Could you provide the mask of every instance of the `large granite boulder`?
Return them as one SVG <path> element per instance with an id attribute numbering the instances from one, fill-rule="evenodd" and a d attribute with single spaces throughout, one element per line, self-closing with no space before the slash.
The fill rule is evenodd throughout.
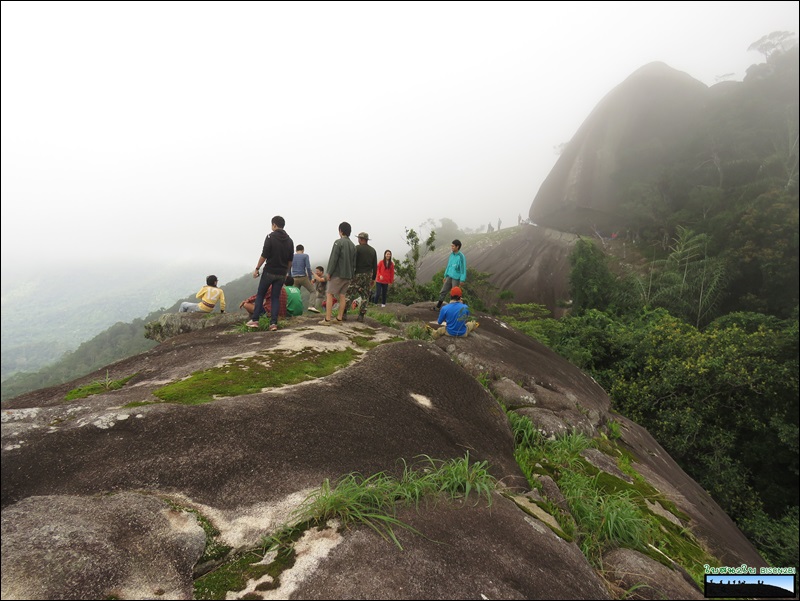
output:
<path id="1" fill-rule="evenodd" d="M 2 403 L 2 598 L 38 599 L 206 597 L 196 582 L 251 554 L 262 557 L 265 538 L 283 531 L 312 491 L 349 473 L 402 475 L 405 466 L 424 466 L 428 458 L 484 463 L 501 485 L 492 494 L 453 499 L 432 497 L 400 510 L 396 517 L 415 530 L 397 529 L 399 547 L 368 527 L 329 522 L 326 526 L 306 529 L 294 542 L 291 561 L 281 563 L 268 553 L 253 567 L 253 577 L 226 581 L 214 595 L 230 598 L 610 598 L 615 584 L 596 570 L 571 539 L 558 532 L 541 495 L 533 493 L 515 460 L 513 437 L 504 408 L 480 381 L 503 382 L 494 389 L 522 406 L 540 397 L 547 410 L 565 421 L 576 410 L 594 431 L 609 419 L 609 398 L 593 380 L 539 343 L 482 314 L 480 328 L 466 339 L 402 340 L 399 332 L 372 320 L 325 327 L 316 318 L 300 316 L 279 332 L 242 332 L 224 324 L 174 336 L 152 349 L 71 383 L 33 392 Z M 757 552 L 709 496 L 687 476 L 639 426 L 621 419 L 623 436 L 648 482 L 675 502 L 685 522 L 710 552 L 730 565 L 764 565 Z M 166 402 L 156 395 L 163 386 L 242 365 L 272 369 L 281 358 L 304 358 L 301 362 L 320 363 L 325 353 L 351 353 L 352 361 L 326 377 L 234 395 L 216 395 L 201 405 Z M 67 403 L 67 391 L 106 376 L 115 380 L 132 376 L 124 387 Z M 564 501 L 554 481 L 542 479 L 546 497 L 563 512 Z M 430 319 L 430 302 L 408 308 L 406 321 Z M 204 559 L 201 554 L 200 525 L 206 533 Z M 228 383 L 233 388 L 245 372 Z M 223 552 L 208 556 L 212 546 Z"/>
<path id="2" fill-rule="evenodd" d="M 462 251 L 466 257 L 468 268 L 491 274 L 490 281 L 499 291 L 511 290 L 514 303 L 536 303 L 547 307 L 555 317 L 560 317 L 565 313 L 564 304 L 569 298 L 569 255 L 577 239 L 575 235 L 533 225 L 520 225 L 497 232 L 469 237 L 463 240 Z M 428 283 L 435 274 L 445 268 L 450 250 L 449 241 L 441 241 L 436 250 L 422 258 L 418 267 L 417 278 L 420 283 Z M 469 300 L 471 281 L 464 283 L 465 298 Z"/>

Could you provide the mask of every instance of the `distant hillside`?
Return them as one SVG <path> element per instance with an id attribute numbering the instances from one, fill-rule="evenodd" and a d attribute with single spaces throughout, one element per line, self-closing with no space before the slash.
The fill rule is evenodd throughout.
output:
<path id="1" fill-rule="evenodd" d="M 38 273 L 20 271 L 11 273 L 4 270 L 2 296 L 2 369 L 0 379 L 4 380 L 18 371 L 35 371 L 56 361 L 66 352 L 76 350 L 81 343 L 102 332 L 117 322 L 127 322 L 172 304 L 175 298 L 194 288 L 199 276 L 184 266 L 160 266 L 131 264 L 112 267 L 96 265 L 69 270 L 57 270 Z"/>
<path id="2" fill-rule="evenodd" d="M 4 400 L 32 390 L 65 382 L 95 370 L 103 366 L 152 348 L 156 343 L 144 338 L 144 327 L 146 323 L 157 320 L 163 313 L 176 312 L 183 301 L 196 302 L 194 295 L 201 285 L 193 286 L 189 285 L 184 287 L 195 288 L 192 293 L 145 315 L 126 322 L 120 320 L 100 332 L 73 350 L 61 351 L 58 359 L 36 371 L 20 371 L 5 379 L 0 386 L 0 397 Z M 116 290 L 116 297 L 110 292 L 88 308 L 77 312 L 70 308 L 59 308 L 53 319 L 55 324 L 61 314 L 70 324 L 85 318 L 91 324 L 108 317 L 104 310 L 119 312 L 120 298 L 133 298 L 137 294 Z M 229 312 L 239 311 L 238 306 L 240 302 L 254 293 L 258 283 L 248 274 L 222 286 L 225 293 Z M 11 316 L 22 324 L 35 320 L 35 313 L 27 308 L 23 315 Z M 6 337 L 7 319 L 5 304 L 3 310 L 3 336 Z M 3 360 L 6 361 L 6 347 L 4 342 Z M 47 340 L 37 344 L 48 345 Z M 13 331 L 13 324 L 9 324 L 9 330 Z M 156 300 L 162 296 L 156 293 Z M 132 300 L 131 306 L 137 306 Z M 144 310 L 137 315 L 144 315 Z M 94 320 L 87 318 L 92 315 Z"/>

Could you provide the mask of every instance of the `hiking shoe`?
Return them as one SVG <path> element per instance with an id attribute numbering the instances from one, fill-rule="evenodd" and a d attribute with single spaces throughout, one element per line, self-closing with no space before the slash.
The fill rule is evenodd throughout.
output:
<path id="1" fill-rule="evenodd" d="M 269 330 L 272 331 L 277 331 L 278 329 L 278 328 L 277 324 L 272 324 L 269 326 Z"/>
<path id="2" fill-rule="evenodd" d="M 314 307 L 310 307 L 309 306 L 308 311 L 315 313 L 320 313 L 320 311 Z"/>
<path id="3" fill-rule="evenodd" d="M 319 322 L 321 326 L 322 325 L 329 326 L 331 325 L 331 320 L 325 319 L 324 319 Z"/>
<path id="4" fill-rule="evenodd" d="M 384 308 L 386 307 L 386 304 L 382 304 L 381 307 Z"/>
<path id="5" fill-rule="evenodd" d="M 259 327 L 259 323 L 256 321 L 251 320 L 246 323 L 246 327 L 251 328 L 257 328 Z"/>
<path id="6" fill-rule="evenodd" d="M 364 314 L 359 314 L 356 321 L 364 323 Z"/>

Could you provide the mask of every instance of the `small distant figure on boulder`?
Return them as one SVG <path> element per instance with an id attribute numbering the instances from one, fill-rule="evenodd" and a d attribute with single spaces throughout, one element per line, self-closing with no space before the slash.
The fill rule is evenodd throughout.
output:
<path id="1" fill-rule="evenodd" d="M 497 230 L 500 231 L 501 227 L 501 223 L 502 223 L 500 218 L 498 218 L 497 226 Z"/>
<path id="2" fill-rule="evenodd" d="M 438 324 L 443 325 L 437 329 L 428 326 L 429 331 L 433 339 L 437 339 L 444 335 L 455 337 L 465 337 L 471 332 L 479 326 L 478 321 L 468 321 L 470 314 L 469 308 L 462 300 L 462 291 L 460 287 L 456 286 L 450 290 L 451 302 L 441 308 L 438 319 Z"/>
<path id="3" fill-rule="evenodd" d="M 220 313 L 225 313 L 226 303 L 224 293 L 222 289 L 217 287 L 218 279 L 216 275 L 209 275 L 206 279 L 207 284 L 199 290 L 195 297 L 202 300 L 198 303 L 183 302 L 179 308 L 179 312 L 200 312 L 211 313 L 219 302 L 220 308 Z"/>

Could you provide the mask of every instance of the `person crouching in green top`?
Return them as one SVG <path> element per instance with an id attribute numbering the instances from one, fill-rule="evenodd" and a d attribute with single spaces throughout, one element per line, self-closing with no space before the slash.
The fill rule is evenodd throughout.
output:
<path id="1" fill-rule="evenodd" d="M 287 314 L 291 316 L 298 316 L 303 314 L 304 310 L 301 293 L 299 287 L 294 286 L 294 278 L 291 276 L 286 276 L 284 287 L 287 296 L 286 305 Z"/>

